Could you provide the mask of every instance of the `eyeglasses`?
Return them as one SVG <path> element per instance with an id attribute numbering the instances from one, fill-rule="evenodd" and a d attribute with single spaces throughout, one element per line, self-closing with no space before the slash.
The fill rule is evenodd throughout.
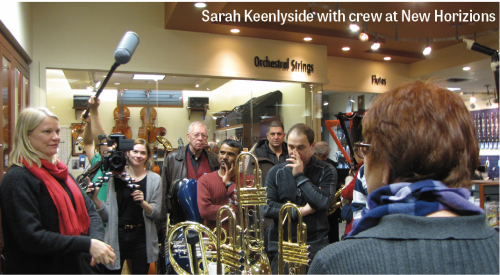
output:
<path id="1" fill-rule="evenodd" d="M 360 158 L 364 159 L 368 151 L 371 146 L 371 144 L 364 143 L 360 141 L 353 144 L 353 147 L 358 150 L 354 150 Z"/>
<path id="2" fill-rule="evenodd" d="M 207 139 L 208 137 L 209 136 L 201 133 L 190 133 L 190 135 L 196 138 L 197 140 L 197 138 L 202 137 L 203 139 Z"/>

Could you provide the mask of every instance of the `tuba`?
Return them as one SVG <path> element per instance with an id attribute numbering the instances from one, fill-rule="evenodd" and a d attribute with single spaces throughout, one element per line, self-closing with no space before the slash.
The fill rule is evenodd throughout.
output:
<path id="1" fill-rule="evenodd" d="M 237 174 L 236 191 L 236 199 L 235 203 L 238 210 L 238 224 L 241 228 L 245 228 L 239 241 L 239 245 L 245 253 L 246 262 L 245 267 L 247 273 L 258 274 L 271 274 L 271 269 L 268 257 L 264 250 L 264 239 L 263 228 L 261 220 L 261 206 L 266 205 L 267 199 L 266 188 L 261 185 L 261 172 L 259 167 L 257 158 L 253 154 L 246 152 L 241 152 L 236 159 L 236 164 L 240 167 Z M 246 172 L 245 157 L 251 157 L 255 162 L 255 168 L 253 172 L 254 181 L 252 187 L 240 187 L 241 177 L 246 181 Z"/>
<path id="2" fill-rule="evenodd" d="M 310 258 L 311 255 L 310 250 L 310 246 L 306 244 L 307 240 L 307 228 L 306 224 L 302 222 L 302 215 L 298 206 L 290 202 L 287 202 L 281 207 L 279 215 L 279 237 L 278 250 L 279 254 L 278 259 L 278 274 L 284 274 L 285 261 L 289 263 L 289 274 L 307 274 L 306 265 L 310 265 L 312 261 Z M 292 230 L 291 211 L 293 207 L 298 212 L 297 237 L 297 243 L 292 243 Z M 284 235 L 283 226 L 285 217 L 287 219 L 288 241 L 283 241 Z"/>

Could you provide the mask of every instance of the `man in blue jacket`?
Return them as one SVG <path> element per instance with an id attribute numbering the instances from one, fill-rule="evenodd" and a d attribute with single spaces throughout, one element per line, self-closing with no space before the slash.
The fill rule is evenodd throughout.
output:
<path id="1" fill-rule="evenodd" d="M 274 221 L 269 230 L 269 257 L 273 274 L 278 274 L 278 223 L 280 208 L 289 201 L 299 206 L 303 219 L 307 226 L 307 244 L 311 246 L 311 259 L 313 259 L 316 252 L 329 244 L 328 237 L 329 228 L 327 212 L 333 201 L 332 191 L 336 189 L 337 175 L 332 166 L 318 159 L 313 155 L 314 141 L 314 131 L 305 124 L 296 124 L 289 129 L 287 140 L 289 156 L 286 162 L 275 166 L 269 171 L 266 180 L 266 184 L 268 195 L 268 203 L 264 208 L 264 216 Z M 298 214 L 293 208 L 292 215 L 292 238 L 296 243 Z M 288 232 L 283 232 L 286 241 Z"/>

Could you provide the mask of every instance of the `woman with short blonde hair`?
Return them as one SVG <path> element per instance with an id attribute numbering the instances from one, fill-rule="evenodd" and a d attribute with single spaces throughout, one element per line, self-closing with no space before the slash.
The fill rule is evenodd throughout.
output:
<path id="1" fill-rule="evenodd" d="M 95 273 L 91 265 L 114 262 L 116 256 L 110 246 L 102 242 L 104 230 L 102 222 L 92 202 L 80 189 L 68 172 L 68 167 L 56 157 L 60 139 L 60 128 L 57 116 L 45 108 L 27 108 L 20 113 L 15 127 L 14 144 L 10 157 L 10 166 L 0 183 L 0 203 L 3 233 L 5 244 L 3 250 L 5 258 L 5 273 L 22 273 L 26 274 L 41 273 Z M 25 263 L 29 258 L 29 264 Z"/>

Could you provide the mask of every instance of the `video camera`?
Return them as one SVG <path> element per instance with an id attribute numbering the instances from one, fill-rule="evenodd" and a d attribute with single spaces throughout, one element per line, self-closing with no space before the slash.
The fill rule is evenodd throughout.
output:
<path id="1" fill-rule="evenodd" d="M 106 171 L 108 170 L 112 172 L 123 172 L 125 168 L 127 161 L 125 152 L 133 149 L 134 145 L 134 140 L 130 139 L 126 139 L 124 135 L 118 134 L 112 134 L 107 137 L 106 144 L 109 147 L 113 147 L 109 154 L 103 157 L 103 170 Z M 115 148 L 113 146 L 116 144 Z"/>

